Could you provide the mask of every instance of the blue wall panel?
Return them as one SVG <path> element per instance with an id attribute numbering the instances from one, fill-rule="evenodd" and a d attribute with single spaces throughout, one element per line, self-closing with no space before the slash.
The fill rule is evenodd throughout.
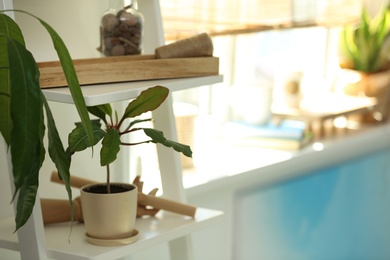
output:
<path id="1" fill-rule="evenodd" d="M 314 172 L 305 177 L 288 181 L 271 186 L 238 193 L 236 197 L 236 202 L 234 254 L 236 260 L 273 259 L 390 259 L 390 151 L 378 153 Z"/>

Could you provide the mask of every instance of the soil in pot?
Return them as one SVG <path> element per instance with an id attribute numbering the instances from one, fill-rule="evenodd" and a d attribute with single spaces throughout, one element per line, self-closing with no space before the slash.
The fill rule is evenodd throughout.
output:
<path id="1" fill-rule="evenodd" d="M 134 189 L 135 187 L 132 185 L 117 183 L 110 185 L 110 193 L 119 193 L 129 191 Z M 107 192 L 107 188 L 106 184 L 97 184 L 95 185 L 86 187 L 83 189 L 85 192 L 99 194 L 108 194 Z"/>

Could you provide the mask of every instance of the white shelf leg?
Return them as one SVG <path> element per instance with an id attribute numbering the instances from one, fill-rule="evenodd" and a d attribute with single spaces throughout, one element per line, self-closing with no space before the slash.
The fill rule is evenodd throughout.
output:
<path id="1" fill-rule="evenodd" d="M 142 13 L 145 18 L 144 25 L 144 29 L 143 46 L 144 54 L 154 54 L 156 48 L 165 44 L 160 6 L 159 0 L 138 0 L 137 2 L 138 6 L 138 10 Z"/>
<path id="2" fill-rule="evenodd" d="M 162 182 L 163 194 L 164 197 L 184 202 L 186 201 L 182 180 L 182 171 L 180 158 L 178 153 L 164 147 L 158 145 L 157 150 Z M 165 44 L 161 12 L 159 0 L 138 0 L 138 9 L 145 16 L 144 33 L 144 53 L 149 54 L 153 54 L 156 48 Z M 155 123 L 156 129 L 163 131 L 165 136 L 172 140 L 177 140 L 176 126 L 173 111 L 173 105 L 172 97 L 170 94 L 168 98 L 160 108 L 153 112 L 153 118 L 155 118 Z M 192 243 L 191 236 L 186 236 L 169 242 L 169 246 L 172 260 L 189 260 L 193 259 L 192 248 Z"/>
<path id="3" fill-rule="evenodd" d="M 193 250 L 192 245 L 192 240 L 190 236 L 185 236 L 187 237 L 182 237 L 175 240 L 170 241 L 169 245 L 171 257 L 171 259 L 179 260 L 180 259 L 193 260 L 194 258 Z"/>
<path id="4" fill-rule="evenodd" d="M 164 197 L 171 199 L 178 200 L 182 202 L 186 202 L 186 198 L 182 180 L 182 168 L 179 153 L 160 145 L 157 145 L 158 158 Z M 172 104 L 172 95 L 170 94 L 166 100 L 158 109 L 153 112 L 153 117 L 155 120 L 154 124 L 156 129 L 162 130 L 167 139 L 177 140 L 177 134 L 175 124 L 175 119 Z"/>
<path id="5" fill-rule="evenodd" d="M 1 4 L 0 9 L 4 10 L 8 10 L 13 9 L 13 1 L 11 0 L 2 0 L 0 3 Z M 9 15 L 13 18 L 14 18 L 13 15 L 14 14 L 7 14 Z"/>
<path id="6" fill-rule="evenodd" d="M 46 251 L 46 247 L 43 222 L 40 203 L 39 194 L 37 194 L 35 205 L 31 216 L 25 225 L 17 231 L 19 250 L 22 260 L 37 259 L 43 260 L 47 258 Z M 7 153 L 7 161 L 9 174 L 9 178 L 11 187 L 11 191 L 13 194 L 15 190 L 13 180 L 12 168 L 11 157 L 10 153 Z M 16 208 L 17 198 L 15 198 L 14 205 L 15 214 L 16 212 Z M 1 145 L 6 145 L 4 140 L 0 138 Z"/>
<path id="7" fill-rule="evenodd" d="M 163 191 L 163 196 L 170 199 L 179 201 L 186 202 L 186 198 L 182 180 L 182 168 L 180 158 L 178 153 L 161 145 L 157 145 L 157 151 Z M 172 95 L 169 95 L 167 99 L 158 109 L 153 112 L 154 123 L 156 128 L 164 132 L 164 134 L 168 139 L 177 140 L 177 136 L 172 103 Z M 188 235 L 169 242 L 170 253 L 172 260 L 193 260 L 192 241 L 191 236 Z"/>
<path id="8" fill-rule="evenodd" d="M 26 224 L 17 231 L 19 244 L 19 249 L 22 260 L 38 259 L 43 260 L 47 259 L 45 238 L 44 231 L 43 223 L 40 204 L 39 195 L 37 195 L 37 199 L 34 208 L 33 212 Z"/>

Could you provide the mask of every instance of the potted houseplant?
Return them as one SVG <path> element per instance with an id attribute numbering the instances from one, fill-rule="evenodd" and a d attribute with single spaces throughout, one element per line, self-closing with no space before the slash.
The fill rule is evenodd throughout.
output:
<path id="1" fill-rule="evenodd" d="M 133 118 L 145 112 L 154 110 L 164 101 L 170 91 L 166 87 L 157 86 L 146 90 L 130 103 L 120 121 L 115 121 L 117 114 L 112 114 L 111 106 L 108 104 L 87 108 L 83 96 L 73 63 L 65 44 L 55 30 L 43 20 L 22 10 L 2 10 L 0 16 L 0 131 L 5 141 L 12 158 L 12 168 L 15 187 L 13 198 L 17 200 L 17 204 L 15 221 L 17 230 L 24 225 L 30 216 L 36 200 L 38 185 L 39 170 L 45 158 L 45 149 L 43 138 L 47 127 L 49 154 L 57 169 L 59 176 L 64 182 L 68 195 L 69 202 L 72 207 L 72 194 L 70 186 L 70 169 L 71 157 L 74 153 L 95 145 L 102 139 L 101 164 L 107 167 L 107 186 L 109 190 L 113 186 L 109 181 L 109 164 L 115 161 L 116 155 L 119 151 L 119 145 L 135 145 L 120 143 L 120 136 L 132 132 L 142 130 L 150 139 L 140 143 L 159 143 L 172 148 L 188 156 L 192 154 L 190 147 L 166 139 L 162 132 L 149 128 L 133 128 L 133 126 L 152 119 L 135 120 L 127 125 L 124 131 L 120 129 L 128 118 Z M 65 150 L 59 136 L 51 110 L 40 88 L 39 73 L 38 65 L 31 53 L 27 50 L 21 30 L 16 22 L 4 13 L 10 11 L 23 13 L 36 18 L 48 32 L 56 50 L 81 121 L 69 135 L 69 147 Z M 103 121 L 105 129 L 100 129 L 100 123 L 96 120 L 90 121 L 88 111 Z M 47 124 L 43 122 L 46 116 Z"/>
<path id="2" fill-rule="evenodd" d="M 70 159 L 66 152 L 58 134 L 54 119 L 49 106 L 40 88 L 39 72 L 37 64 L 33 56 L 27 48 L 20 28 L 16 22 L 8 16 L 5 12 L 20 12 L 36 18 L 49 34 L 52 40 L 62 66 L 75 105 L 80 116 L 82 126 L 86 134 L 88 143 L 93 144 L 93 137 L 92 126 L 72 60 L 64 43 L 58 34 L 49 24 L 37 17 L 21 10 L 2 10 L 0 16 L 0 131 L 11 155 L 13 179 L 15 187 L 13 198 L 16 202 L 16 214 L 15 218 L 16 230 L 23 226 L 30 217 L 35 203 L 38 186 L 39 171 L 45 158 L 45 147 L 43 139 L 47 127 L 48 143 L 48 152 L 58 171 L 60 178 L 64 180 L 69 200 L 72 206 L 72 195 L 69 180 Z M 47 124 L 43 123 L 46 117 Z"/>
<path id="3" fill-rule="evenodd" d="M 388 103 L 388 98 L 390 86 L 390 64 L 389 60 L 390 56 L 390 15 L 389 4 L 379 11 L 375 17 L 371 17 L 366 9 L 362 10 L 360 21 L 357 25 L 347 25 L 342 29 L 340 39 L 340 46 L 341 56 L 340 64 L 341 68 L 354 72 L 359 77 L 351 84 L 347 84 L 344 90 L 345 94 L 358 95 L 364 95 L 368 97 L 376 97 L 378 100 L 378 110 L 382 115 L 382 117 L 387 117 Z"/>
<path id="4" fill-rule="evenodd" d="M 99 119 L 92 121 L 94 137 L 94 145 L 101 143 L 100 156 L 100 165 L 107 168 L 107 182 L 88 185 L 81 188 L 81 203 L 84 221 L 86 228 L 86 235 L 89 242 L 100 245 L 119 245 L 133 242 L 136 234 L 134 228 L 137 206 L 137 190 L 135 186 L 131 184 L 115 183 L 110 183 L 110 166 L 115 160 L 121 146 L 130 146 L 151 143 L 158 143 L 182 153 L 186 156 L 191 157 L 192 152 L 189 146 L 185 145 L 166 139 L 161 131 L 148 127 L 142 127 L 143 123 L 151 121 L 151 118 L 141 119 L 138 116 L 147 112 L 153 111 L 161 105 L 169 94 L 169 90 L 161 86 L 156 86 L 147 89 L 140 93 L 134 100 L 130 101 L 123 114 L 119 117 L 117 112 L 112 110 L 111 104 L 106 104 L 90 107 L 88 107 L 88 111 Z M 79 151 L 82 151 L 90 147 L 85 130 L 78 122 L 68 137 L 69 145 L 67 152 L 71 155 Z M 146 139 L 130 143 L 124 140 L 125 136 L 138 131 L 142 131 Z M 114 203 L 114 199 L 119 200 Z"/>

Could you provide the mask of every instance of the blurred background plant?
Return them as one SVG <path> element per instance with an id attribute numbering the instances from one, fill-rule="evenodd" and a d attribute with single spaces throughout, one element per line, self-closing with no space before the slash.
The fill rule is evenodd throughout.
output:
<path id="1" fill-rule="evenodd" d="M 389 67 L 390 41 L 390 15 L 389 4 L 386 4 L 378 14 L 373 17 L 371 17 L 365 7 L 362 11 L 361 18 L 359 24 L 355 25 L 350 24 L 345 26 L 341 32 L 340 43 L 341 56 L 340 65 L 341 67 L 369 73 L 373 73 L 385 70 Z"/>

